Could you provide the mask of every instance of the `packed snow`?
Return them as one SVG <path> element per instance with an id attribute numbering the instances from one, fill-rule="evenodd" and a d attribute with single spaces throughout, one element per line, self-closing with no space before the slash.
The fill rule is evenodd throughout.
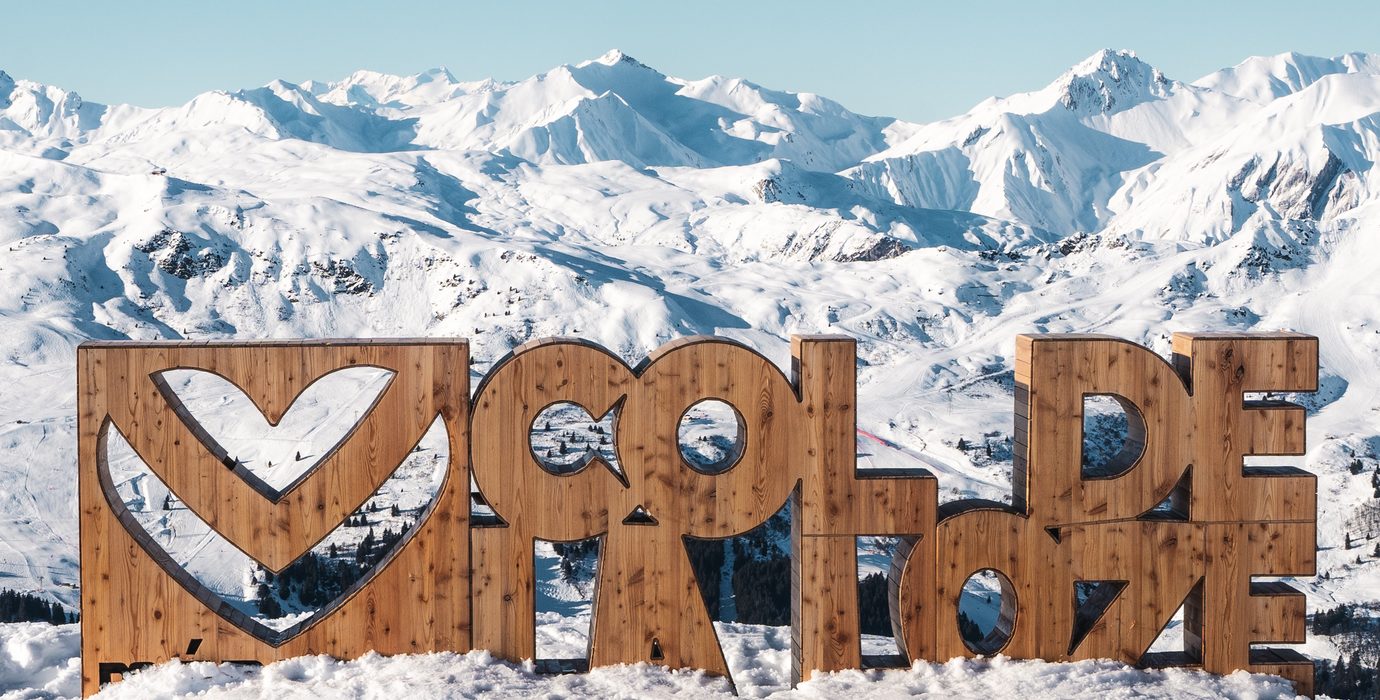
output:
<path id="1" fill-rule="evenodd" d="M 96 698 L 146 700 L 195 696 L 203 698 L 346 698 L 391 700 L 404 693 L 425 698 L 531 698 L 535 697 L 660 698 L 729 698 L 735 689 L 727 681 L 695 671 L 666 669 L 644 664 L 598 668 L 586 674 L 548 675 L 536 673 L 532 664 L 500 661 L 483 650 L 465 654 L 445 653 L 383 657 L 374 653 L 348 663 L 323 656 L 301 657 L 259 667 L 176 661 L 139 672 L 105 688 Z M 781 698 L 910 697 L 937 694 L 957 698 L 1021 697 L 1056 700 L 1074 697 L 1287 699 L 1297 698 L 1285 680 L 1240 672 L 1224 677 L 1180 669 L 1142 670 L 1103 660 L 1063 664 L 1032 661 L 955 659 L 947 663 L 917 663 L 907 670 L 850 671 L 819 675 L 793 689 L 789 687 L 789 629 L 719 623 L 719 630 L 740 696 Z M 80 689 L 78 625 L 55 626 L 27 623 L 0 626 L 0 698 L 78 698 Z M 580 621 L 562 617 L 543 626 L 559 635 L 562 628 Z"/>

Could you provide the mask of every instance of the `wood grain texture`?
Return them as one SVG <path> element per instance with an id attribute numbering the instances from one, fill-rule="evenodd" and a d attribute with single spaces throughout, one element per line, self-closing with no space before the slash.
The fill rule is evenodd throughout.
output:
<path id="1" fill-rule="evenodd" d="M 468 536 L 467 347 L 463 342 L 402 341 L 393 343 L 331 342 L 88 344 L 78 350 L 79 495 L 81 512 L 83 694 L 97 691 L 100 663 L 162 662 L 171 658 L 269 661 L 320 652 L 347 659 L 374 650 L 384 654 L 470 649 Z M 360 585 L 284 639 L 264 639 L 248 617 L 227 605 L 174 563 L 125 512 L 105 462 L 105 443 L 111 430 L 120 430 L 140 457 L 177 498 L 249 556 L 276 571 L 309 550 L 375 492 L 438 416 L 446 427 L 450 459 L 441 489 L 407 540 Z M 177 367 L 213 371 L 237 385 L 276 424 L 303 388 L 331 371 L 356 366 L 376 366 L 395 373 L 370 413 L 310 473 L 272 499 L 225 465 L 198 435 L 205 432 L 159 388 L 158 373 Z"/>
<path id="2" fill-rule="evenodd" d="M 476 483 L 504 525 L 474 530 L 475 644 L 511 660 L 535 655 L 533 542 L 537 539 L 567 541 L 602 536 L 589 656 L 592 665 L 644 662 L 728 673 L 685 549 L 684 538 L 722 538 L 740 534 L 767 521 L 794 494 L 796 568 L 793 580 L 797 670 L 854 668 L 860 664 L 855 537 L 860 534 L 924 534 L 934 527 L 935 481 L 923 474 L 882 471 L 869 475 L 856 472 L 855 342 L 838 336 L 795 337 L 791 379 L 756 352 L 735 343 L 692 337 L 665 345 L 633 369 L 604 349 L 576 341 L 554 339 L 525 344 L 494 368 L 476 395 L 472 423 Z M 615 409 L 615 444 L 622 473 L 616 474 L 596 458 L 572 474 L 547 471 L 529 448 L 531 427 L 541 411 L 555 403 L 575 403 L 596 417 Z M 741 427 L 735 463 L 722 472 L 706 473 L 682 458 L 677 430 L 689 407 L 710 398 L 732 406 Z M 655 523 L 627 523 L 625 518 L 640 507 Z"/>
<path id="3" fill-rule="evenodd" d="M 589 656 L 592 665 L 649 662 L 675 667 L 694 667 L 727 677 L 728 669 L 685 550 L 684 537 L 719 538 L 740 534 L 762 523 L 783 506 L 794 485 L 803 446 L 796 440 L 806 419 L 791 382 L 764 357 L 738 344 L 690 337 L 662 347 L 634 370 L 606 350 L 579 341 L 542 341 L 522 346 L 493 369 L 475 397 L 473 424 L 476 483 L 505 526 L 476 530 L 474 585 L 476 643 L 504 658 L 518 660 L 535 656 L 533 544 L 536 539 L 567 541 L 604 536 L 600 553 Z M 531 425 L 542 409 L 559 402 L 575 403 L 597 417 L 617 407 L 614 434 L 621 475 L 596 458 L 575 473 L 557 474 L 545 470 L 530 450 Z M 723 473 L 706 474 L 685 461 L 679 448 L 679 425 L 687 409 L 704 399 L 717 399 L 733 406 L 742 428 L 736 462 Z M 652 518 L 651 524 L 624 522 L 639 507 Z"/>
<path id="4" fill-rule="evenodd" d="M 1292 468 L 1244 466 L 1247 455 L 1302 455 L 1305 445 L 1303 408 L 1283 401 L 1246 396 L 1247 392 L 1313 391 L 1317 385 L 1317 338 L 1295 334 L 1174 334 L 1172 363 L 1146 349 L 1118 339 L 1091 335 L 1020 336 L 1017 341 L 1013 493 L 1010 505 L 959 501 L 943 506 L 930 548 L 921 539 L 907 538 L 893 567 L 893 622 L 911 659 L 977 655 L 958 635 L 957 608 L 963 582 L 983 568 L 999 571 L 1015 604 L 1009 615 L 1009 638 L 993 650 L 1013 657 L 1058 660 L 1113 658 L 1132 663 L 1185 663 L 1223 674 L 1238 669 L 1280 674 L 1294 681 L 1300 692 L 1312 691 L 1312 668 L 1296 652 L 1257 645 L 1303 642 L 1304 606 L 1300 593 L 1284 583 L 1254 581 L 1258 576 L 1313 575 L 1315 567 L 1316 480 L 1311 474 Z M 1084 401 L 1094 395 L 1114 396 L 1126 412 L 1130 429 L 1126 446 L 1106 474 L 1088 474 L 1082 468 Z M 1156 656 L 1145 653 L 1181 603 L 1186 608 L 1186 649 L 1181 655 Z M 1108 582 L 1087 606 L 1074 597 L 1075 585 Z M 928 627 L 921 610 L 933 609 Z M 924 587 L 932 569 L 933 593 Z"/>
<path id="5" fill-rule="evenodd" d="M 807 680 L 812 672 L 858 668 L 862 665 L 856 539 L 858 535 L 928 536 L 935 527 L 938 482 L 925 470 L 857 470 L 856 379 L 856 347 L 853 339 L 840 336 L 797 336 L 792 339 L 793 370 L 805 416 L 796 438 L 804 443 L 804 453 L 798 457 L 800 486 L 792 500 L 792 682 Z M 918 598 L 912 604 L 904 620 L 893 613 L 893 626 L 915 624 L 929 607 Z"/>
<path id="6" fill-rule="evenodd" d="M 903 656 L 930 661 L 988 653 L 1053 660 L 1111 658 L 1133 663 L 1190 665 L 1221 673 L 1239 669 L 1281 674 L 1310 692 L 1312 667 L 1293 650 L 1260 646 L 1302 642 L 1306 617 L 1303 595 L 1285 583 L 1257 578 L 1312 575 L 1315 568 L 1316 479 L 1302 470 L 1244 464 L 1248 457 L 1303 454 L 1304 409 L 1260 392 L 1313 391 L 1317 385 L 1317 339 L 1285 334 L 1175 334 L 1171 362 L 1122 339 L 1088 335 L 1020 336 L 1016 342 L 1013 491 L 1009 504 L 971 500 L 938 505 L 937 480 L 922 470 L 857 469 L 856 343 L 841 336 L 795 336 L 789 375 L 744 345 L 697 336 L 673 341 L 633 368 L 602 347 L 559 337 L 525 344 L 498 362 L 469 401 L 466 345 L 423 341 L 230 344 L 87 344 L 79 352 L 84 692 L 92 692 L 97 661 L 162 661 L 183 651 L 189 638 L 203 640 L 195 658 L 262 660 L 300 654 L 484 649 L 516 662 L 536 656 L 534 542 L 601 539 L 589 651 L 589 665 L 644 662 L 729 674 L 684 542 L 731 537 L 759 526 L 789 502 L 792 521 L 792 680 L 861 665 L 856 537 L 895 536 L 900 543 L 888 577 L 892 624 Z M 104 436 L 116 428 L 181 501 L 247 554 L 276 572 L 309 549 L 376 491 L 439 414 L 446 422 L 452 457 L 445 487 L 413 536 L 372 579 L 285 641 L 255 638 L 253 625 L 183 574 L 128 521 L 104 467 Z M 162 371 L 185 367 L 215 372 L 241 388 L 275 424 L 303 389 L 329 372 L 363 364 L 395 373 L 371 411 L 312 472 L 279 493 L 224 463 L 226 456 L 159 378 Z M 532 426 L 544 409 L 574 403 L 596 418 L 613 412 L 616 467 L 593 455 L 578 469 L 548 470 L 531 450 Z M 730 466 L 709 471 L 684 459 L 679 445 L 679 424 L 691 406 L 711 398 L 731 405 L 740 430 Z M 998 634 L 974 649 L 959 634 L 958 607 L 964 582 L 985 568 L 999 572 L 1004 600 Z M 1091 396 L 1112 396 L 1128 415 L 1129 435 L 1120 453 L 1098 473 L 1083 471 L 1084 406 Z M 1185 608 L 1185 650 L 1166 657 L 1146 652 L 1180 604 Z M 496 516 L 471 528 L 468 506 L 472 457 L 474 481 Z"/>

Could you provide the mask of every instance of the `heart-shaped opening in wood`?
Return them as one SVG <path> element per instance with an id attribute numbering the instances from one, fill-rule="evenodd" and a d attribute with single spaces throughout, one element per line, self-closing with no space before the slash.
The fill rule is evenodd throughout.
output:
<path id="1" fill-rule="evenodd" d="M 195 369 L 175 369 L 158 372 L 151 377 L 164 399 L 204 446 L 224 464 L 271 501 L 278 501 L 351 436 L 362 421 L 375 407 L 396 374 L 392 370 L 371 366 L 355 366 L 336 370 L 319 377 L 299 393 L 276 422 L 234 383 L 214 372 Z"/>
<path id="2" fill-rule="evenodd" d="M 224 619 L 272 646 L 280 646 L 332 613 L 387 565 L 425 521 L 444 486 L 450 460 L 448 434 L 443 420 L 439 415 L 399 466 L 365 504 L 311 548 L 275 575 L 234 545 L 178 499 L 176 495 L 140 457 L 117 427 L 108 422 L 102 434 L 99 450 L 101 485 L 114 513 L 133 538 L 176 581 Z"/>

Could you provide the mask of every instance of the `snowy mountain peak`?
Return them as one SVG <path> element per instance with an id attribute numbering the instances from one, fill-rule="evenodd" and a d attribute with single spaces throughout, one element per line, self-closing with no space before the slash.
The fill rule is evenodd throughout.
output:
<path id="1" fill-rule="evenodd" d="M 1251 57 L 1233 67 L 1214 72 L 1194 82 L 1195 86 L 1214 90 L 1260 104 L 1298 92 L 1329 75 L 1353 73 L 1380 75 L 1380 54 L 1351 53 L 1332 58 L 1326 58 L 1291 52 L 1276 55 Z"/>
<path id="2" fill-rule="evenodd" d="M 610 50 L 604 54 L 597 58 L 580 63 L 577 67 L 584 67 L 593 64 L 601 64 L 607 66 L 613 66 L 621 63 L 625 63 L 635 67 L 650 68 L 633 57 L 623 52 L 622 50 L 616 48 Z"/>
<path id="3" fill-rule="evenodd" d="M 1138 58 L 1133 51 L 1104 49 L 1077 64 L 1063 75 L 1051 86 L 1060 93 L 1059 102 L 1070 111 L 1084 115 L 1116 112 L 1148 99 L 1164 97 L 1169 91 L 1173 83 L 1157 69 Z"/>
<path id="4" fill-rule="evenodd" d="M 0 110 L 10 105 L 10 95 L 15 87 L 15 81 L 6 73 L 0 69 Z"/>
<path id="5" fill-rule="evenodd" d="M 489 79 L 472 83 L 460 82 L 446 67 L 436 67 L 411 75 L 397 75 L 368 70 L 359 70 L 336 82 L 326 83 L 311 81 L 303 85 L 313 94 L 327 102 L 344 105 L 354 105 L 372 108 L 397 108 L 435 104 L 453 99 L 459 96 L 488 89 L 497 83 Z"/>

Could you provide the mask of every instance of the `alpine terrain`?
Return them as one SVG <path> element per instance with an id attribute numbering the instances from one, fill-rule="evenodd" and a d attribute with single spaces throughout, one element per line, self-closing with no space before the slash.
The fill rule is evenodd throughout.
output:
<path id="1" fill-rule="evenodd" d="M 939 478 L 941 498 L 1010 498 L 1014 338 L 1020 332 L 1097 332 L 1128 338 L 1168 356 L 1171 331 L 1294 329 L 1321 338 L 1320 391 L 1294 398 L 1309 406 L 1308 455 L 1282 459 L 1319 475 L 1318 577 L 1294 582 L 1308 591 L 1313 635 L 1302 650 L 1322 660 L 1319 690 L 1345 668 L 1376 664 L 1372 639 L 1380 616 L 1380 81 L 1380 55 L 1257 57 L 1186 83 L 1126 52 L 1101 50 L 1036 91 L 985 100 L 962 115 L 927 125 L 858 114 L 820 95 L 773 90 L 739 78 L 672 78 L 618 51 L 516 82 L 464 81 L 442 68 L 404 77 L 361 71 L 334 82 L 311 81 L 200 95 L 183 106 L 157 109 L 90 103 L 71 91 L 0 74 L 0 587 L 78 610 L 75 349 L 83 340 L 444 336 L 470 339 L 475 380 L 520 342 L 547 336 L 581 336 L 634 362 L 670 339 L 704 333 L 740 340 L 788 368 L 790 334 L 835 332 L 859 339 L 859 453 L 863 467 L 925 466 Z M 289 575 L 270 578 L 178 502 L 117 435 L 111 439 L 111 470 L 132 514 L 173 557 L 232 604 L 279 630 L 311 617 L 398 542 L 431 498 L 446 442 L 438 425 L 375 499 Z M 715 694 L 728 691 L 720 680 L 635 667 L 600 671 L 583 683 L 474 655 L 283 663 L 262 671 L 175 662 L 108 689 L 113 696 L 215 690 L 229 696 L 275 695 L 272 683 L 304 682 L 330 697 L 382 678 L 455 678 L 422 694 L 471 693 Z M 1291 696 L 1277 678 L 1134 671 L 1108 661 L 1061 665 L 1000 660 L 831 676 L 800 693 L 889 692 L 1068 697 L 1140 682 L 1148 694 Z M 290 483 L 366 409 L 387 378 L 361 369 L 316 384 L 281 425 L 272 429 L 233 386 L 190 370 L 172 379 L 178 394 L 247 468 L 277 488 Z M 773 593 L 787 579 L 781 517 L 752 535 L 693 554 L 741 694 L 788 692 L 789 634 Z M 77 694 L 76 625 L 1 624 L 0 691 L 50 698 Z M 588 629 L 593 546 L 544 544 L 540 654 L 578 656 Z M 605 446 L 610 425 L 578 412 L 558 411 L 533 434 L 533 447 L 557 469 Z M 710 463 L 726 448 L 721 414 L 708 410 L 687 417 L 686 449 Z M 1091 464 L 1119 447 L 1119 410 L 1089 402 L 1086 458 Z M 977 626 L 991 625 L 994 594 L 975 582 L 969 615 Z M 865 541 L 862 576 L 886 570 L 890 541 Z M 885 651 L 886 628 L 866 642 Z M 1177 643 L 1175 622 L 1161 642 Z"/>

